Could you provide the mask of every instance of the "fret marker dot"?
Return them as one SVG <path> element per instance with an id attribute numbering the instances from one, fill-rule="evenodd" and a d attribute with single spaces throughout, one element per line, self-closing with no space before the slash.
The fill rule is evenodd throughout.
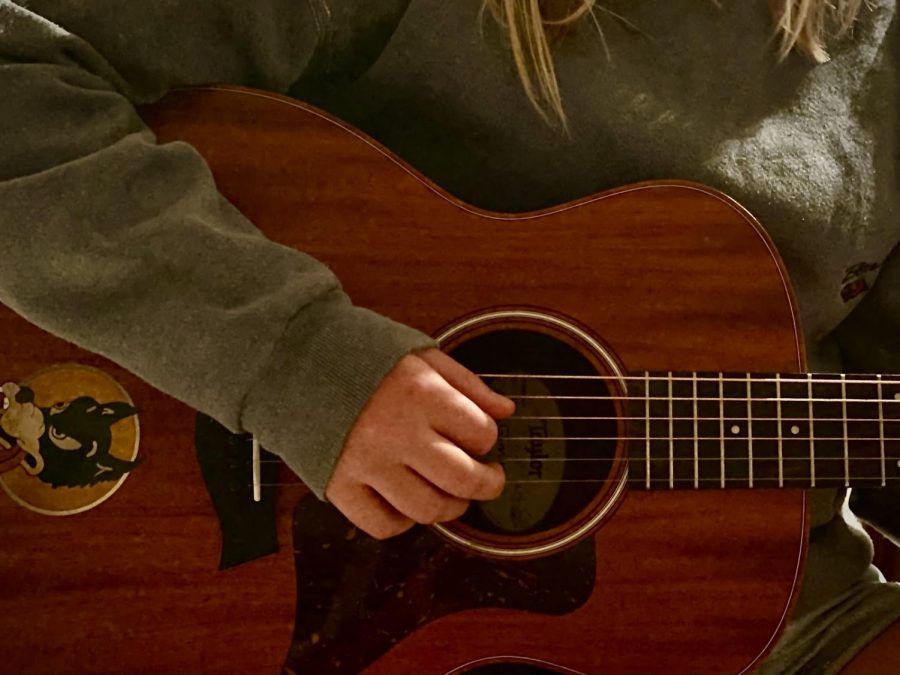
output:
<path id="1" fill-rule="evenodd" d="M 734 434 L 739 434 L 740 432 L 740 427 L 737 425 L 733 425 L 731 428 L 731 432 Z"/>
<path id="2" fill-rule="evenodd" d="M 893 400 L 900 400 L 900 392 L 896 393 L 895 393 L 893 398 L 895 399 Z"/>
<path id="3" fill-rule="evenodd" d="M 800 430 L 798 426 L 794 425 L 792 426 L 791 426 L 790 430 L 793 435 L 798 435 Z"/>

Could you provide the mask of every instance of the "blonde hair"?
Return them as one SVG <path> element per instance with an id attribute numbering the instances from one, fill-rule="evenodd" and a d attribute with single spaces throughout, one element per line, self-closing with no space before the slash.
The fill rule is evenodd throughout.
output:
<path id="1" fill-rule="evenodd" d="M 553 45 L 579 20 L 589 17 L 596 23 L 594 9 L 599 9 L 627 23 L 626 19 L 600 6 L 597 0 L 484 0 L 482 11 L 488 9 L 507 33 L 514 63 L 526 94 L 533 105 L 547 122 L 566 128 L 566 118 L 555 72 L 552 51 Z M 793 48 L 818 63 L 828 62 L 829 57 L 824 47 L 829 32 L 839 36 L 848 31 L 859 11 L 862 0 L 768 0 L 773 17 L 775 32 L 779 42 L 778 53 L 783 60 Z"/>

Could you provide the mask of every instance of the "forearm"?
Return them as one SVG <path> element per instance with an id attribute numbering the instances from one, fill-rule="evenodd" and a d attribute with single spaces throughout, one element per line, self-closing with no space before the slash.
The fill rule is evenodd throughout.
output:
<path id="1" fill-rule="evenodd" d="M 192 81 L 216 70 L 212 61 L 196 66 L 189 77 L 177 64 L 162 72 L 124 58 L 117 71 L 85 41 L 0 0 L 0 25 L 17 27 L 13 37 L 0 32 L 0 91 L 13 94 L 0 97 L 0 242 L 5 252 L 0 271 L 0 301 L 45 330 L 113 360 L 165 392 L 214 417 L 233 431 L 251 431 L 289 464 L 320 496 L 349 426 L 389 368 L 408 351 L 434 344 L 429 336 L 352 305 L 330 270 L 306 254 L 270 241 L 219 193 L 206 163 L 192 147 L 179 142 L 160 146 L 135 112 L 132 99 L 146 98 L 179 78 Z M 221 78 L 253 83 L 245 75 L 267 58 L 249 50 L 244 53 L 239 42 L 221 58 Z M 239 32 L 219 11 L 241 3 L 210 3 L 217 15 L 206 18 L 211 30 Z M 294 56 L 275 70 L 284 74 L 300 69 L 314 46 L 298 45 Z M 204 59 L 226 46 L 215 41 L 200 49 Z M 254 8 L 256 21 L 272 22 L 264 8 Z"/>

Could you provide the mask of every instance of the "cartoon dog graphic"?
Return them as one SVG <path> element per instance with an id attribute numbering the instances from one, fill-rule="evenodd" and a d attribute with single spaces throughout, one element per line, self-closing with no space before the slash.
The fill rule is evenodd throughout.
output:
<path id="1" fill-rule="evenodd" d="M 9 447 L 4 455 L 9 456 L 17 448 L 22 452 L 21 465 L 29 474 L 54 487 L 85 487 L 108 481 L 117 481 L 141 462 L 121 459 L 110 454 L 112 440 L 111 425 L 138 412 L 131 404 L 121 401 L 101 403 L 89 396 L 81 396 L 67 402 L 59 402 L 48 408 L 35 406 L 33 390 L 8 382 L 0 386 L 0 437 Z"/>
<path id="2" fill-rule="evenodd" d="M 5 455 L 4 467 L 8 469 L 21 464 L 30 475 L 39 475 L 46 465 L 40 451 L 40 440 L 45 431 L 43 412 L 33 403 L 34 397 L 33 392 L 27 388 L 21 388 L 15 383 L 8 382 L 0 386 L 0 437 L 4 437 L 10 447 Z M 19 457 L 21 461 L 9 461 Z M 23 451 L 27 456 L 23 456 Z"/>

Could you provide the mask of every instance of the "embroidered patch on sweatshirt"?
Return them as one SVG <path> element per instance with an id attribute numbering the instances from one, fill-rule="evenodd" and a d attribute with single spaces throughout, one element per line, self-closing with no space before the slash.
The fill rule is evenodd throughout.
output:
<path id="1" fill-rule="evenodd" d="M 875 271 L 880 267 L 880 263 L 873 263 L 861 262 L 848 267 L 841 283 L 841 297 L 845 303 L 861 295 L 871 288 L 870 280 L 874 284 L 874 279 L 871 273 Z"/>

